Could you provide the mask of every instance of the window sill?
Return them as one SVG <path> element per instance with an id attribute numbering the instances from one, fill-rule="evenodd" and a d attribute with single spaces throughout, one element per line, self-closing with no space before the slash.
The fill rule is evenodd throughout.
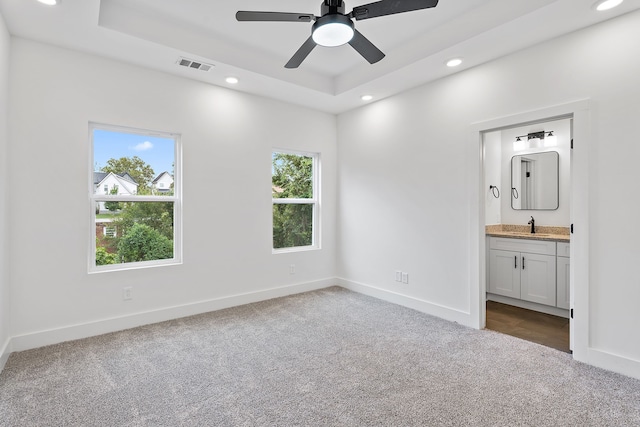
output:
<path id="1" fill-rule="evenodd" d="M 282 248 L 278 249 L 272 249 L 272 254 L 284 254 L 288 253 L 305 252 L 320 250 L 321 248 L 318 246 L 305 246 L 303 247 Z"/>
<path id="2" fill-rule="evenodd" d="M 88 273 L 90 274 L 114 272 L 130 270 L 134 270 L 151 268 L 169 266 L 182 265 L 182 261 L 177 259 L 171 259 L 167 260 L 151 261 L 118 264 L 114 264 L 99 266 L 90 266 Z"/>

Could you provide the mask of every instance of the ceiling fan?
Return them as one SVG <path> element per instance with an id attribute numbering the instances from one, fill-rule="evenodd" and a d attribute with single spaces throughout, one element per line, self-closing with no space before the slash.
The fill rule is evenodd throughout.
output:
<path id="1" fill-rule="evenodd" d="M 312 14 L 298 13 L 274 12 L 238 11 L 235 18 L 239 21 L 299 22 L 308 22 L 315 21 L 312 26 L 312 34 L 302 45 L 285 66 L 287 68 L 297 68 L 317 45 L 329 47 L 339 46 L 348 43 L 371 64 L 378 62 L 386 55 L 381 51 L 355 28 L 352 19 L 360 20 L 435 7 L 439 0 L 383 0 L 353 8 L 349 14 L 345 14 L 344 0 L 324 0 L 321 6 L 321 16 L 316 16 Z"/>

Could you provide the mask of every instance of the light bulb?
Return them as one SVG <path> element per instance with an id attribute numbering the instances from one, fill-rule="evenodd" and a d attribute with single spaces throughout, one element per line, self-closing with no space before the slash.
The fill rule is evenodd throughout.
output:
<path id="1" fill-rule="evenodd" d="M 513 150 L 516 151 L 521 151 L 525 149 L 525 142 L 521 140 L 521 139 L 519 136 L 513 144 Z"/>
<path id="2" fill-rule="evenodd" d="M 552 147 L 557 146 L 557 138 L 551 131 L 548 136 L 544 139 L 544 146 L 547 147 Z"/>

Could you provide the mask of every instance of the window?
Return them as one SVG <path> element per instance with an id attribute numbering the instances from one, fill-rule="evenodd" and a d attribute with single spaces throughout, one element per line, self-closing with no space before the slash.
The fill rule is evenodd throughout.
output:
<path id="1" fill-rule="evenodd" d="M 179 190 L 180 146 L 179 135 L 96 124 L 90 124 L 91 157 L 90 195 L 92 232 L 90 238 L 89 270 L 93 272 L 172 264 L 181 262 L 180 228 L 181 198 Z M 153 192 L 153 180 L 165 173 L 174 183 L 171 189 L 160 194 Z"/>
<path id="2" fill-rule="evenodd" d="M 103 227 L 103 235 L 110 238 L 114 238 L 117 237 L 117 228 L 113 226 L 107 226 Z"/>
<path id="3" fill-rule="evenodd" d="M 272 205 L 273 245 L 274 251 L 285 251 L 293 249 L 311 249 L 319 247 L 318 230 L 318 181 L 317 176 L 319 154 L 301 153 L 286 151 L 273 151 L 272 156 Z"/>

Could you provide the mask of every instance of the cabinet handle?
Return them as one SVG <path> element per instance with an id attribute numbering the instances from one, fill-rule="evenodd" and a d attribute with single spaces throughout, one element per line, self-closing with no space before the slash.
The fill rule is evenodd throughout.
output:
<path id="1" fill-rule="evenodd" d="M 518 269 L 517 268 L 517 256 L 514 256 L 514 268 Z"/>
<path id="2" fill-rule="evenodd" d="M 525 259 L 523 255 L 522 260 L 522 268 L 524 271 L 525 267 Z"/>

